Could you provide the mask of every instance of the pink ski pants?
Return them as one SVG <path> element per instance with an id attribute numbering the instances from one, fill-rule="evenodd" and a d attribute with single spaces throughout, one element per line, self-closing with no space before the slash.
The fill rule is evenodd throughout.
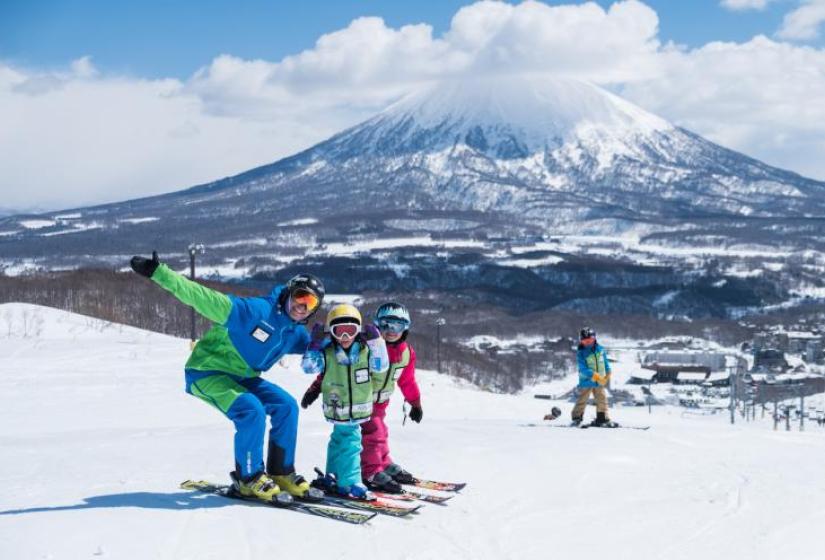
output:
<path id="1" fill-rule="evenodd" d="M 366 479 L 383 470 L 392 463 L 389 452 L 388 431 L 385 421 L 386 410 L 389 402 L 374 404 L 372 415 L 368 422 L 361 424 L 362 442 L 361 463 L 362 477 Z"/>

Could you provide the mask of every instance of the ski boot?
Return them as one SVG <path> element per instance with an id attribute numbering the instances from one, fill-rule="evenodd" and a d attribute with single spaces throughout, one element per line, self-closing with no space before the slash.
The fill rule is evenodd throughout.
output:
<path id="1" fill-rule="evenodd" d="M 230 475 L 233 482 L 233 489 L 242 497 L 258 499 L 267 502 L 272 502 L 282 505 L 287 505 L 292 502 L 292 498 L 287 492 L 282 492 L 278 484 L 274 481 L 265 473 L 260 473 L 249 480 L 245 481 L 242 479 L 233 471 Z"/>
<path id="2" fill-rule="evenodd" d="M 582 423 L 583 419 L 582 417 L 574 417 L 571 422 L 570 425 L 572 427 L 580 427 Z"/>
<path id="3" fill-rule="evenodd" d="M 396 481 L 384 471 L 376 473 L 364 480 L 365 485 L 371 490 L 395 494 L 400 494 L 404 491 L 400 484 Z"/>
<path id="4" fill-rule="evenodd" d="M 273 481 L 282 489 L 294 497 L 306 501 L 322 501 L 324 497 L 323 490 L 310 486 L 304 477 L 296 473 L 284 475 L 270 475 Z"/>
<path id="5" fill-rule="evenodd" d="M 366 501 L 372 501 L 376 499 L 376 497 L 373 493 L 369 491 L 367 487 L 359 483 L 357 483 L 347 487 L 338 486 L 338 493 L 350 499 Z"/>
<path id="6" fill-rule="evenodd" d="M 318 489 L 331 494 L 336 494 L 338 487 L 337 480 L 334 474 L 329 473 L 325 475 L 320 469 L 316 468 L 317 477 L 310 483 L 311 487 Z"/>
<path id="7" fill-rule="evenodd" d="M 414 484 L 416 479 L 412 474 L 405 470 L 400 465 L 392 463 L 382 471 L 399 484 Z"/>
<path id="8" fill-rule="evenodd" d="M 591 426 L 596 427 L 613 428 L 618 427 L 618 423 L 612 421 L 607 418 L 606 413 L 602 412 L 597 412 L 597 417 L 591 424 Z"/>
<path id="9" fill-rule="evenodd" d="M 337 495 L 346 498 L 371 501 L 376 497 L 364 486 L 360 484 L 349 486 L 339 485 L 336 476 L 331 473 L 324 474 L 319 468 L 314 469 L 319 476 L 310 484 L 314 488 L 319 489 L 333 496 Z"/>

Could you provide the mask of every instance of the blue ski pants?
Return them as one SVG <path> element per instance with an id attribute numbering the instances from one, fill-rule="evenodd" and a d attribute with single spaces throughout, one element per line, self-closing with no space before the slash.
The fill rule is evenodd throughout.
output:
<path id="1" fill-rule="evenodd" d="M 333 430 L 327 448 L 327 455 L 326 472 L 335 474 L 339 486 L 346 487 L 362 483 L 360 456 L 362 450 L 361 433 L 361 424 L 333 424 Z"/>
<path id="2" fill-rule="evenodd" d="M 298 406 L 296 400 L 282 388 L 259 377 L 244 378 L 221 372 L 208 372 L 186 369 L 186 391 L 214 406 L 233 422 L 235 427 L 234 448 L 236 471 L 242 478 L 247 479 L 265 470 L 272 475 L 288 474 L 294 472 L 294 464 L 298 419 Z M 269 435 L 267 464 L 263 460 L 263 448 L 267 416 L 271 424 Z"/>

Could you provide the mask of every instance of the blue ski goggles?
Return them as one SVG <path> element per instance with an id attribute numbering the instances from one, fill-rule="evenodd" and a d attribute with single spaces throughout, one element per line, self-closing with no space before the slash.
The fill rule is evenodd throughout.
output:
<path id="1" fill-rule="evenodd" d="M 386 332 L 393 334 L 401 334 L 409 328 L 410 322 L 398 319 L 380 319 L 377 324 L 380 330 Z"/>

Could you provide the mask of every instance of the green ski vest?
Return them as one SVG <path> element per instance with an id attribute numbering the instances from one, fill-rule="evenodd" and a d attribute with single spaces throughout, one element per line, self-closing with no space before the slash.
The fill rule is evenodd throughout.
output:
<path id="1" fill-rule="evenodd" d="M 606 371 L 605 358 L 605 353 L 603 350 L 599 350 L 596 352 L 591 353 L 586 357 L 585 361 L 587 365 L 594 373 L 601 374 L 605 374 L 607 370 Z"/>
<path id="2" fill-rule="evenodd" d="M 365 345 L 361 350 L 356 363 L 347 365 L 340 364 L 336 359 L 334 346 L 330 345 L 324 350 L 325 364 L 324 376 L 322 381 L 323 409 L 325 417 L 329 420 L 336 422 L 357 422 L 369 419 L 372 413 L 372 385 L 369 367 L 369 350 Z"/>
<path id="3" fill-rule="evenodd" d="M 391 364 L 388 370 L 383 373 L 373 373 L 373 399 L 375 403 L 383 403 L 389 401 L 392 394 L 396 387 L 397 381 L 404 369 L 410 362 L 410 354 L 409 345 L 403 350 L 400 362 Z"/>

